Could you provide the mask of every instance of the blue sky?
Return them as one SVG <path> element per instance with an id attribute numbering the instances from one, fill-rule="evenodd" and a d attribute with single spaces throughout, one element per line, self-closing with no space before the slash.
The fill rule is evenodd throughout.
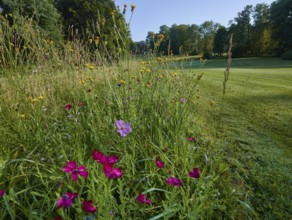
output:
<path id="1" fill-rule="evenodd" d="M 133 41 L 138 41 L 145 40 L 148 31 L 158 32 L 160 26 L 165 25 L 170 26 L 173 24 L 195 24 L 200 25 L 205 21 L 210 20 L 217 22 L 227 27 L 230 20 L 234 19 L 237 15 L 237 13 L 243 10 L 246 5 L 252 5 L 254 6 L 259 3 L 265 3 L 270 5 L 275 0 L 205 0 L 207 1 L 199 0 L 115 0 L 116 5 L 120 5 L 122 11 L 124 3 L 128 5 L 128 9 L 126 17 L 127 22 L 129 21 L 131 4 L 137 5 L 136 6 L 130 25 L 131 32 Z"/>

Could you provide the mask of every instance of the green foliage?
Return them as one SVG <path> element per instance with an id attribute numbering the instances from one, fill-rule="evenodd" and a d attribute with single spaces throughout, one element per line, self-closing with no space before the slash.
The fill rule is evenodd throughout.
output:
<path id="1" fill-rule="evenodd" d="M 216 33 L 214 38 L 213 47 L 214 53 L 218 53 L 221 57 L 222 54 L 227 52 L 228 42 L 229 39 L 227 38 L 229 37 L 228 32 L 225 27 L 221 26 L 222 27 L 219 27 Z"/>
<path id="2" fill-rule="evenodd" d="M 54 6 L 51 2 L 52 1 L 42 0 L 37 1 L 33 0 L 20 1 L 18 0 L 0 0 L 0 4 L 3 9 L 3 13 L 2 14 L 6 15 L 11 14 L 15 17 L 22 17 L 25 19 L 31 19 L 33 25 L 36 30 L 41 32 L 47 38 L 54 41 L 56 43 L 62 40 L 62 35 L 60 31 L 60 16 L 58 12 Z M 13 23 L 14 21 L 11 17 L 10 24 L 17 25 Z"/>
<path id="3" fill-rule="evenodd" d="M 277 42 L 278 42 L 279 46 L 278 54 L 280 54 L 289 49 L 292 49 L 292 0 L 276 0 L 278 1 L 274 1 L 271 5 L 270 12 L 270 18 L 273 31 L 272 34 L 273 39 Z"/>
<path id="4" fill-rule="evenodd" d="M 209 59 L 213 54 L 213 45 L 215 34 L 219 26 L 219 24 L 212 21 L 206 21 L 200 25 L 200 32 L 202 36 L 203 56 L 204 58 Z"/>
<path id="5" fill-rule="evenodd" d="M 83 39 L 87 41 L 95 42 L 91 47 L 92 51 L 98 50 L 101 55 L 109 60 L 118 60 L 121 55 L 124 55 L 128 52 L 130 44 L 129 33 L 128 27 L 122 14 L 117 9 L 114 2 L 110 0 L 95 1 L 91 0 L 86 0 L 82 1 L 78 0 L 70 1 L 72 0 L 59 0 L 56 2 L 56 6 L 63 18 L 63 30 L 68 40 L 72 40 L 75 38 Z"/>

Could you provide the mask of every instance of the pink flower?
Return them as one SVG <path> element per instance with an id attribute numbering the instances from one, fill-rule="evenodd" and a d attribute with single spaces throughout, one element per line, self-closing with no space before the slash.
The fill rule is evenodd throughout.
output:
<path id="1" fill-rule="evenodd" d="M 104 168 L 104 172 L 108 179 L 114 179 L 122 177 L 123 173 L 122 172 L 119 168 L 113 168 L 111 164 L 106 164 L 102 167 Z"/>
<path id="2" fill-rule="evenodd" d="M 171 185 L 178 186 L 182 186 L 182 184 L 181 180 L 174 177 L 170 177 L 167 181 L 168 184 Z"/>
<path id="3" fill-rule="evenodd" d="M 75 200 L 78 195 L 78 193 L 74 193 L 68 192 L 66 194 L 62 194 L 64 195 L 57 201 L 57 208 L 61 208 L 62 207 L 67 208 L 72 206 L 72 202 Z"/>
<path id="4" fill-rule="evenodd" d="M 116 156 L 112 156 L 108 157 L 104 155 L 101 152 L 97 152 L 95 149 L 92 153 L 93 159 L 97 161 L 99 163 L 103 165 L 108 164 L 114 164 L 118 162 L 118 157 Z"/>
<path id="5" fill-rule="evenodd" d="M 69 110 L 73 107 L 69 104 L 66 104 L 65 106 L 65 110 Z"/>
<path id="6" fill-rule="evenodd" d="M 132 132 L 132 127 L 131 129 L 130 123 L 126 123 L 122 120 L 117 120 L 115 123 L 115 124 L 117 128 L 117 132 L 122 136 L 120 137 L 125 137 L 130 133 Z"/>
<path id="7" fill-rule="evenodd" d="M 161 160 L 156 159 L 156 166 L 161 169 L 162 168 L 164 167 L 164 162 L 160 161 Z"/>
<path id="8" fill-rule="evenodd" d="M 186 99 L 185 98 L 181 98 L 178 100 L 182 103 L 185 103 L 186 101 Z"/>
<path id="9" fill-rule="evenodd" d="M 83 210 L 87 212 L 95 212 L 97 210 L 95 206 L 93 205 L 92 200 L 84 200 L 82 206 Z"/>
<path id="10" fill-rule="evenodd" d="M 149 205 L 153 202 L 150 200 L 145 198 L 147 197 L 143 194 L 141 192 L 136 199 L 137 201 L 138 202 L 142 204 L 144 204 L 144 203 L 148 205 Z"/>
<path id="11" fill-rule="evenodd" d="M 188 176 L 189 175 L 191 178 L 199 178 L 200 176 L 199 169 L 198 168 L 194 168 L 193 171 L 189 172 Z"/>
<path id="12" fill-rule="evenodd" d="M 80 101 L 78 103 L 79 108 L 80 107 L 84 106 L 84 103 Z"/>
<path id="13" fill-rule="evenodd" d="M 5 193 L 5 191 L 1 189 L 0 190 L 0 197 L 3 197 Z"/>
<path id="14" fill-rule="evenodd" d="M 196 138 L 192 137 L 188 137 L 187 140 L 190 142 L 196 141 Z"/>
<path id="15" fill-rule="evenodd" d="M 76 162 L 74 161 L 69 161 L 66 166 L 63 167 L 63 171 L 69 173 L 71 173 L 72 177 L 71 175 L 73 181 L 77 181 L 78 177 L 78 175 L 81 176 L 86 177 L 84 178 L 88 177 L 88 173 L 85 166 L 82 165 L 77 168 L 76 167 Z"/>

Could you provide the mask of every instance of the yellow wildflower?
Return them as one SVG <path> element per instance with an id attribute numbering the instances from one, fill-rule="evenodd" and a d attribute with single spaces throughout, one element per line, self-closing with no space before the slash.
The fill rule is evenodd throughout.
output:
<path id="1" fill-rule="evenodd" d="M 120 80 L 119 83 L 123 85 L 126 83 L 124 80 Z"/>
<path id="2" fill-rule="evenodd" d="M 44 98 L 44 96 L 38 96 L 37 99 L 39 100 L 43 100 Z"/>
<path id="3" fill-rule="evenodd" d="M 133 14 L 133 12 L 136 7 L 136 5 L 132 4 L 131 7 L 131 11 Z"/>
<path id="4" fill-rule="evenodd" d="M 25 114 L 18 114 L 18 117 L 21 118 L 25 118 Z"/>
<path id="5" fill-rule="evenodd" d="M 38 98 L 29 98 L 31 99 L 31 103 L 34 104 L 40 101 L 39 100 Z"/>

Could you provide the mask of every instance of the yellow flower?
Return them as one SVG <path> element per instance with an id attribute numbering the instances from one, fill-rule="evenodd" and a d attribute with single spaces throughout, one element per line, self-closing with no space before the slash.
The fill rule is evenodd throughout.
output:
<path id="1" fill-rule="evenodd" d="M 43 100 L 44 98 L 44 96 L 38 96 L 37 99 L 39 100 Z"/>
<path id="2" fill-rule="evenodd" d="M 158 63 L 159 62 L 162 62 L 163 60 L 163 59 L 159 57 L 160 58 L 157 58 Z"/>
<path id="3" fill-rule="evenodd" d="M 210 106 L 212 106 L 216 104 L 216 102 L 212 100 L 210 100 Z"/>
<path id="4" fill-rule="evenodd" d="M 31 103 L 34 104 L 40 101 L 39 100 L 38 98 L 29 98 L 31 99 Z"/>
<path id="5" fill-rule="evenodd" d="M 94 39 L 96 46 L 99 42 L 99 37 L 95 37 L 95 39 Z"/>
<path id="6" fill-rule="evenodd" d="M 87 84 L 84 80 L 80 80 L 80 82 L 79 83 L 83 85 L 87 85 Z"/>
<path id="7" fill-rule="evenodd" d="M 25 114 L 18 114 L 18 117 L 21 118 L 25 118 Z"/>
<path id="8" fill-rule="evenodd" d="M 136 5 L 132 4 L 131 7 L 131 11 L 133 14 L 133 12 L 136 7 Z"/>
<path id="9" fill-rule="evenodd" d="M 126 83 L 124 80 L 120 80 L 119 83 L 123 85 Z"/>

